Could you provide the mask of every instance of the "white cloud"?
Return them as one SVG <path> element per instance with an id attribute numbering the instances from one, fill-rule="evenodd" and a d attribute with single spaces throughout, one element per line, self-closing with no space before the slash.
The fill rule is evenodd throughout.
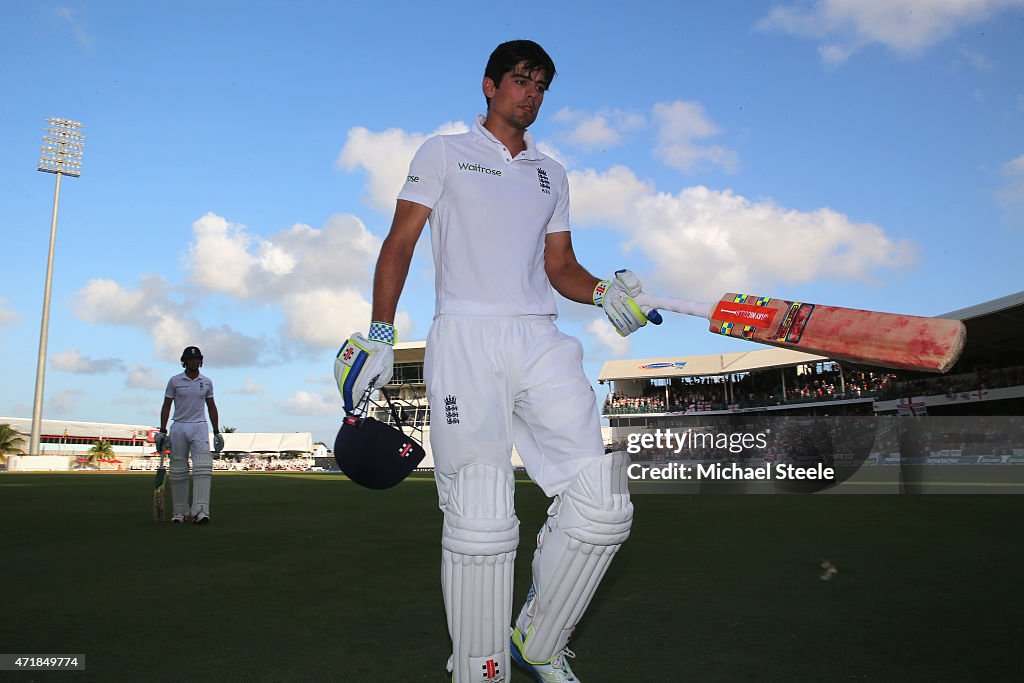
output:
<path id="1" fill-rule="evenodd" d="M 0 298 L 0 327 L 2 327 L 13 322 L 17 319 L 17 314 L 7 309 L 8 303 L 4 298 Z"/>
<path id="2" fill-rule="evenodd" d="M 339 290 L 323 288 L 318 289 L 296 293 L 288 296 L 283 305 L 286 321 L 283 333 L 286 337 L 303 341 L 320 348 L 331 348 L 337 346 L 354 332 L 370 328 L 371 304 L 363 295 L 352 289 Z"/>
<path id="3" fill-rule="evenodd" d="M 468 131 L 469 127 L 464 122 L 447 122 L 430 134 L 412 133 L 397 129 L 390 129 L 380 132 L 374 132 L 364 127 L 349 129 L 348 138 L 336 161 L 336 167 L 350 172 L 360 168 L 367 173 L 367 201 L 371 208 L 388 215 L 394 211 L 396 197 L 406 178 L 411 160 L 419 147 L 432 134 L 450 134 Z"/>
<path id="4" fill-rule="evenodd" d="M 130 290 L 111 280 L 93 279 L 75 295 L 74 314 L 85 321 L 139 328 L 151 336 L 158 358 L 177 361 L 184 346 L 197 345 L 202 349 L 208 361 L 221 366 L 257 364 L 264 345 L 260 340 L 233 330 L 229 326 L 203 327 L 187 307 L 173 302 L 170 298 L 163 280 L 156 276 L 143 277 L 138 289 Z"/>
<path id="5" fill-rule="evenodd" d="M 150 309 L 154 305 L 168 305 L 166 280 L 159 276 L 151 275 L 141 278 L 139 289 L 132 291 L 126 290 L 113 280 L 105 279 L 93 279 L 80 291 L 76 294 L 76 315 L 85 321 L 112 324 L 130 324 L 156 312 Z"/>
<path id="6" fill-rule="evenodd" d="M 61 415 L 69 413 L 74 409 L 78 402 L 86 393 L 81 390 L 73 389 L 58 391 L 47 400 L 46 405 L 46 414 L 53 419 L 59 419 Z"/>
<path id="7" fill-rule="evenodd" d="M 335 415 L 340 417 L 342 413 L 340 396 L 335 388 L 316 393 L 300 390 L 283 401 L 279 402 L 276 406 L 283 412 L 290 415 L 320 417 Z"/>
<path id="8" fill-rule="evenodd" d="M 363 293 L 370 289 L 373 268 L 381 242 L 356 216 L 341 214 L 331 216 L 320 229 L 298 223 L 267 238 L 251 233 L 248 228 L 210 212 L 193 223 L 194 236 L 184 259 L 190 285 L 202 292 L 222 294 L 237 301 L 252 301 L 261 306 L 278 306 L 284 320 L 280 336 L 315 349 L 332 349 L 354 331 L 367 329 L 370 321 L 370 302 Z M 75 314 L 86 321 L 138 327 L 151 335 L 158 357 L 176 361 L 183 346 L 198 344 L 210 362 L 219 366 L 259 364 L 267 343 L 223 325 L 209 327 L 201 325 L 194 311 L 195 302 L 176 303 L 166 281 L 157 276 L 145 276 L 134 291 L 110 279 L 94 279 L 76 294 Z M 413 328 L 412 319 L 403 311 L 395 325 L 409 333 Z"/>
<path id="9" fill-rule="evenodd" d="M 1022 155 L 1008 162 L 1004 166 L 1004 171 L 1013 175 L 1024 176 L 1024 155 Z"/>
<path id="10" fill-rule="evenodd" d="M 999 192 L 1000 199 L 1008 203 L 1024 203 L 1024 154 L 1004 164 L 1002 170 L 1005 181 Z"/>
<path id="11" fill-rule="evenodd" d="M 590 169 L 569 172 L 571 221 L 573 225 L 591 223 L 616 223 L 627 226 L 632 218 L 634 207 L 641 198 L 654 194 L 655 188 L 652 183 L 639 180 L 627 166 L 615 166 L 604 172 L 600 172 Z"/>
<path id="12" fill-rule="evenodd" d="M 303 224 L 296 224 L 265 239 L 250 234 L 244 226 L 234 225 L 214 214 L 208 214 L 194 224 L 195 237 L 190 246 L 188 266 L 192 283 L 240 299 L 254 299 L 263 304 L 278 303 L 286 320 L 282 333 L 284 337 L 318 348 L 331 348 L 349 335 L 353 329 L 364 329 L 369 325 L 370 303 L 359 291 L 369 287 L 380 242 L 356 216 L 339 214 L 330 217 L 320 229 Z"/>
<path id="13" fill-rule="evenodd" d="M 656 192 L 651 185 L 640 181 L 627 169 L 618 167 L 604 173 L 589 171 L 570 173 L 570 182 L 577 208 L 577 220 L 607 218 L 630 239 L 624 248 L 641 250 L 654 265 L 652 285 L 683 298 L 710 300 L 725 291 L 757 291 L 775 283 L 793 284 L 818 279 L 870 281 L 878 269 L 905 267 L 916 255 L 911 244 L 890 238 L 877 225 L 856 222 L 841 213 L 825 208 L 812 211 L 789 210 L 768 200 L 753 201 L 726 190 L 718 191 L 697 185 L 674 194 Z"/>
<path id="14" fill-rule="evenodd" d="M 124 370 L 124 363 L 118 358 L 94 359 L 81 355 L 75 348 L 70 350 L 52 355 L 50 359 L 51 367 L 55 370 L 79 374 L 99 374 Z"/>
<path id="15" fill-rule="evenodd" d="M 367 330 L 371 321 L 371 303 L 355 289 L 339 289 L 318 288 L 290 295 L 283 303 L 286 322 L 282 332 L 286 337 L 306 343 L 316 348 L 333 349 L 337 347 L 354 332 Z M 410 316 L 404 312 L 396 314 L 395 325 L 400 339 L 408 339 L 414 328 Z"/>
<path id="16" fill-rule="evenodd" d="M 994 64 L 991 58 L 982 53 L 960 45 L 957 51 L 964 61 L 976 70 L 986 72 L 992 71 Z"/>
<path id="17" fill-rule="evenodd" d="M 313 282 L 335 284 L 369 281 L 370 268 L 381 243 L 356 216 L 339 214 L 330 217 L 321 230 L 301 223 L 283 230 L 266 239 L 251 234 L 245 226 L 230 223 L 222 217 L 209 213 L 193 224 L 194 238 L 190 244 L 186 266 L 194 283 L 206 288 L 238 297 L 279 298 L 293 290 L 300 290 Z"/>
<path id="18" fill-rule="evenodd" d="M 604 348 L 611 357 L 623 357 L 629 353 L 631 345 L 629 339 L 619 335 L 612 324 L 605 318 L 595 319 L 586 327 L 586 331 L 593 336 L 600 346 Z"/>
<path id="19" fill-rule="evenodd" d="M 585 149 L 615 147 L 623 142 L 623 134 L 643 128 L 646 124 L 646 119 L 641 115 L 623 110 L 613 109 L 602 110 L 594 113 L 589 113 L 565 107 L 554 114 L 553 120 L 572 126 L 571 130 L 564 136 L 568 141 Z"/>
<path id="20" fill-rule="evenodd" d="M 250 378 L 246 378 L 244 384 L 240 387 L 228 390 L 226 393 L 249 395 L 253 395 L 265 393 L 269 390 L 267 387 Z"/>
<path id="21" fill-rule="evenodd" d="M 254 239 L 246 233 L 244 226 L 229 223 L 226 219 L 209 212 L 193 223 L 194 240 L 189 246 L 187 261 L 192 281 L 203 287 L 240 297 L 249 296 L 248 282 L 250 274 L 258 263 L 256 258 L 249 253 L 249 246 Z"/>
<path id="22" fill-rule="evenodd" d="M 858 50 L 872 44 L 880 44 L 903 54 L 917 54 L 948 37 L 962 27 L 985 20 L 1008 7 L 1024 5 L 1024 0 L 816 0 L 773 7 L 767 16 L 757 22 L 757 28 L 791 34 L 823 41 L 819 49 L 822 60 L 832 64 L 841 63 Z"/>
<path id="23" fill-rule="evenodd" d="M 256 338 L 234 330 L 225 325 L 214 327 L 199 327 L 189 337 L 184 339 L 172 349 L 176 355 L 176 359 L 180 359 L 181 350 L 186 346 L 192 344 L 199 345 L 204 355 L 204 365 L 216 366 L 247 366 L 259 364 L 261 355 L 264 348 L 264 342 Z"/>
<path id="24" fill-rule="evenodd" d="M 823 62 L 829 65 L 838 65 L 843 63 L 848 60 L 853 53 L 853 51 L 850 47 L 836 44 L 825 44 L 818 47 L 819 56 Z"/>
<path id="25" fill-rule="evenodd" d="M 83 48 L 91 48 L 94 43 L 94 39 L 86 23 L 81 19 L 79 10 L 74 9 L 67 7 L 60 7 L 55 10 L 56 16 L 67 24 L 75 41 Z"/>
<path id="26" fill-rule="evenodd" d="M 257 298 L 262 301 L 283 299 L 291 293 L 304 291 L 311 286 L 348 286 L 369 283 L 373 264 L 381 243 L 356 216 L 339 214 L 330 217 L 321 229 L 302 224 L 296 224 L 266 239 L 251 234 L 245 226 L 230 223 L 222 217 L 209 213 L 193 224 L 194 238 L 189 247 L 186 265 L 192 282 L 201 287 L 242 299 Z"/>
<path id="27" fill-rule="evenodd" d="M 129 369 L 125 384 L 128 388 L 151 390 L 156 390 L 165 389 L 167 382 L 167 378 L 159 376 L 153 368 L 136 364 Z"/>
<path id="28" fill-rule="evenodd" d="M 289 272 L 273 274 L 267 271 L 264 278 L 266 285 L 259 291 L 262 297 L 275 292 L 278 296 L 308 289 L 315 286 L 341 287 L 368 285 L 372 279 L 372 272 L 382 241 L 367 229 L 360 219 L 351 214 L 337 214 L 330 216 L 319 230 L 304 224 L 296 224 L 272 236 L 267 244 L 294 260 L 295 266 Z"/>
<path id="29" fill-rule="evenodd" d="M 697 102 L 675 101 L 655 104 L 652 115 L 658 127 L 658 140 L 654 155 L 669 166 L 685 172 L 696 170 L 706 162 L 730 172 L 736 171 L 739 166 L 738 154 L 720 145 L 706 145 L 705 140 L 719 134 L 720 130 L 707 116 L 703 106 Z"/>
<path id="30" fill-rule="evenodd" d="M 191 282 L 201 287 L 239 298 L 257 298 L 262 301 L 283 299 L 292 293 L 304 291 L 313 286 L 343 287 L 368 284 L 381 241 L 367 229 L 361 220 L 352 215 L 340 214 L 331 216 L 320 229 L 299 223 L 280 231 L 267 239 L 251 234 L 245 226 L 231 223 L 222 217 L 209 213 L 193 224 L 194 237 L 189 247 L 186 263 Z"/>

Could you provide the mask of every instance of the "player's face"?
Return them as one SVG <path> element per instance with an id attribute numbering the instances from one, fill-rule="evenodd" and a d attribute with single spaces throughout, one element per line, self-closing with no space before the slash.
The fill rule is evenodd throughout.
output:
<path id="1" fill-rule="evenodd" d="M 184 367 L 187 372 L 194 372 L 198 371 L 202 364 L 202 358 L 189 358 L 183 361 Z"/>
<path id="2" fill-rule="evenodd" d="M 498 116 L 513 127 L 524 130 L 535 121 L 542 103 L 549 83 L 545 72 L 539 69 L 528 73 L 521 65 L 503 75 L 500 84 L 495 85 L 491 79 L 485 79 L 485 93 L 491 98 L 489 114 Z"/>

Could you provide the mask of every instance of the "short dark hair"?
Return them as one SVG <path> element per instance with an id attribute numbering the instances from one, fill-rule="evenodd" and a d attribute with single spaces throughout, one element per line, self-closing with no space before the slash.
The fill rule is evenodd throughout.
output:
<path id="1" fill-rule="evenodd" d="M 544 71 L 549 83 L 553 80 L 556 74 L 555 66 L 552 59 L 540 45 L 530 40 L 514 40 L 500 44 L 491 54 L 485 68 L 484 76 L 491 79 L 496 86 L 500 86 L 503 76 L 514 70 L 516 66 L 523 64 L 528 74 L 538 69 Z M 490 99 L 485 97 L 489 106 Z"/>

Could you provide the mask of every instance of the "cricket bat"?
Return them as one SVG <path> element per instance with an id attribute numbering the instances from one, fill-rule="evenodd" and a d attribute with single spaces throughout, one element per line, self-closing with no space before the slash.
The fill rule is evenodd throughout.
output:
<path id="1" fill-rule="evenodd" d="M 727 293 L 715 305 L 641 293 L 634 299 L 644 310 L 661 309 L 709 319 L 711 332 L 827 357 L 836 360 L 899 369 L 945 373 L 955 364 L 962 352 L 966 339 L 966 328 L 961 321 L 956 320 L 887 313 L 814 304 L 745 294 Z"/>
<path id="2" fill-rule="evenodd" d="M 165 492 L 166 470 L 164 466 L 164 454 L 161 450 L 159 467 L 156 473 L 155 484 L 153 499 L 153 515 L 156 522 L 165 522 Z"/>

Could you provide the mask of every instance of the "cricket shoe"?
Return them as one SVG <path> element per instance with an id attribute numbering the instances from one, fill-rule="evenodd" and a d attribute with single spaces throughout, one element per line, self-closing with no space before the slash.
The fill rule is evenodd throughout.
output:
<path id="1" fill-rule="evenodd" d="M 182 513 L 176 513 L 171 517 L 171 522 L 177 524 L 182 524 L 186 521 L 186 516 Z"/>
<path id="2" fill-rule="evenodd" d="M 210 523 L 210 516 L 204 511 L 199 511 L 195 516 L 192 523 L 199 525 L 204 525 Z"/>
<path id="3" fill-rule="evenodd" d="M 546 662 L 531 662 L 526 659 L 521 650 L 522 636 L 517 627 L 513 632 L 511 638 L 511 659 L 533 676 L 540 683 L 581 683 L 580 679 L 572 671 L 567 660 L 575 658 L 575 653 L 566 647 L 555 655 L 552 659 Z"/>

